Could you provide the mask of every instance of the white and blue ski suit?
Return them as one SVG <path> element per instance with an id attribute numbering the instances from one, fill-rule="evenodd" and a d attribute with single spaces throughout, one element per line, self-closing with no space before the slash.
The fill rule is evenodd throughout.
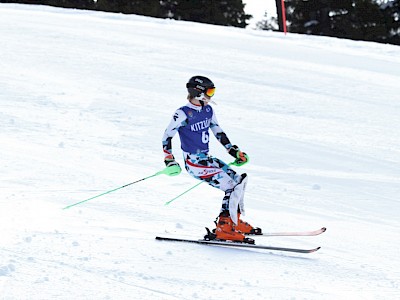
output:
<path id="1" fill-rule="evenodd" d="M 205 181 L 210 185 L 224 191 L 225 195 L 222 202 L 221 212 L 229 211 L 232 221 L 237 224 L 237 212 L 244 214 L 244 208 L 243 199 L 247 178 L 246 174 L 240 175 L 228 166 L 229 165 L 217 158 L 209 155 L 209 128 L 219 142 L 228 150 L 233 146 L 224 132 L 219 125 L 213 109 L 210 105 L 203 106 L 197 106 L 189 102 L 186 105 L 176 110 L 163 136 L 162 141 L 165 159 L 173 159 L 172 148 L 172 139 L 178 131 L 185 165 L 185 167 L 188 173 L 197 179 Z"/>

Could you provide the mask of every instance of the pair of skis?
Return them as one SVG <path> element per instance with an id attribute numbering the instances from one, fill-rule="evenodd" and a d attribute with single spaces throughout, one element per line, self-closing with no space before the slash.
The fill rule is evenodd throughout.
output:
<path id="1" fill-rule="evenodd" d="M 309 249 L 290 248 L 284 247 L 279 247 L 259 245 L 237 242 L 222 241 L 214 240 L 201 240 L 174 238 L 156 236 L 156 240 L 177 242 L 192 243 L 207 245 L 222 246 L 228 247 L 247 248 L 260 249 L 267 250 L 282 251 L 300 253 L 312 253 L 318 251 L 320 247 Z M 255 236 L 260 237 L 264 236 L 266 237 L 281 236 L 314 236 L 319 235 L 326 231 L 325 227 L 320 228 L 320 229 L 312 231 L 290 232 L 279 232 L 263 233 Z"/>

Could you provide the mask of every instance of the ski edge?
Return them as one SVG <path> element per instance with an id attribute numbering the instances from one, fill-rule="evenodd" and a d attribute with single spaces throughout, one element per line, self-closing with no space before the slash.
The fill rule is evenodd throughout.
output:
<path id="1" fill-rule="evenodd" d="M 321 247 L 310 249 L 289 248 L 285 247 L 279 247 L 259 245 L 249 244 L 230 242 L 217 241 L 195 240 L 187 239 L 173 238 L 156 236 L 156 240 L 166 241 L 179 242 L 193 243 L 207 245 L 223 246 L 241 248 L 247 248 L 267 250 L 280 251 L 300 253 L 312 253 L 318 251 Z"/>
<path id="2" fill-rule="evenodd" d="M 265 236 L 265 237 L 278 236 L 314 236 L 319 235 L 325 232 L 328 229 L 325 227 L 320 228 L 320 229 L 312 231 L 308 231 L 290 232 L 277 232 L 263 233 L 259 235 L 254 235 L 262 237 Z"/>

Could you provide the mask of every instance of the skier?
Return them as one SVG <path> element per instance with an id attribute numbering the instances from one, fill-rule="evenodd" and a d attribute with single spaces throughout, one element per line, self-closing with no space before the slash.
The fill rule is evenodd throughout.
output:
<path id="1" fill-rule="evenodd" d="M 215 157 L 209 155 L 209 128 L 216 138 L 235 159 L 234 165 L 241 166 L 249 161 L 249 156 L 240 150 L 238 146 L 232 145 L 226 134 L 219 125 L 212 107 L 209 104 L 215 91 L 215 86 L 211 80 L 203 76 L 192 76 L 186 85 L 188 93 L 187 99 L 188 103 L 175 111 L 171 121 L 166 129 L 162 140 L 165 164 L 170 175 L 178 175 L 181 171 L 180 165 L 176 161 L 172 152 L 172 139 L 178 131 L 184 158 L 185 167 L 188 173 L 195 178 L 206 182 L 210 185 L 225 192 L 222 202 L 222 207 L 216 225 L 215 234 L 209 233 L 209 237 L 221 240 L 254 243 L 252 239 L 246 238 L 244 234 L 261 234 L 261 229 L 253 227 L 240 219 L 240 215 L 244 213 L 243 197 L 247 181 L 247 173 L 239 174 L 223 161 Z"/>

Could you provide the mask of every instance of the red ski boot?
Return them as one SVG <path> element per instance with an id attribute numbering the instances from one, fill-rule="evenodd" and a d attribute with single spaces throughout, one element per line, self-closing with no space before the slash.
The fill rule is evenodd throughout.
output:
<path id="1" fill-rule="evenodd" d="M 216 239 L 226 241 L 240 242 L 254 244 L 254 240 L 249 238 L 246 238 L 244 234 L 236 229 L 230 217 L 231 216 L 221 216 L 220 214 L 215 231 Z"/>
<path id="2" fill-rule="evenodd" d="M 236 227 L 236 229 L 244 234 L 257 235 L 262 235 L 262 231 L 261 228 L 255 228 L 248 223 L 240 219 L 240 213 L 238 213 L 238 224 Z"/>

